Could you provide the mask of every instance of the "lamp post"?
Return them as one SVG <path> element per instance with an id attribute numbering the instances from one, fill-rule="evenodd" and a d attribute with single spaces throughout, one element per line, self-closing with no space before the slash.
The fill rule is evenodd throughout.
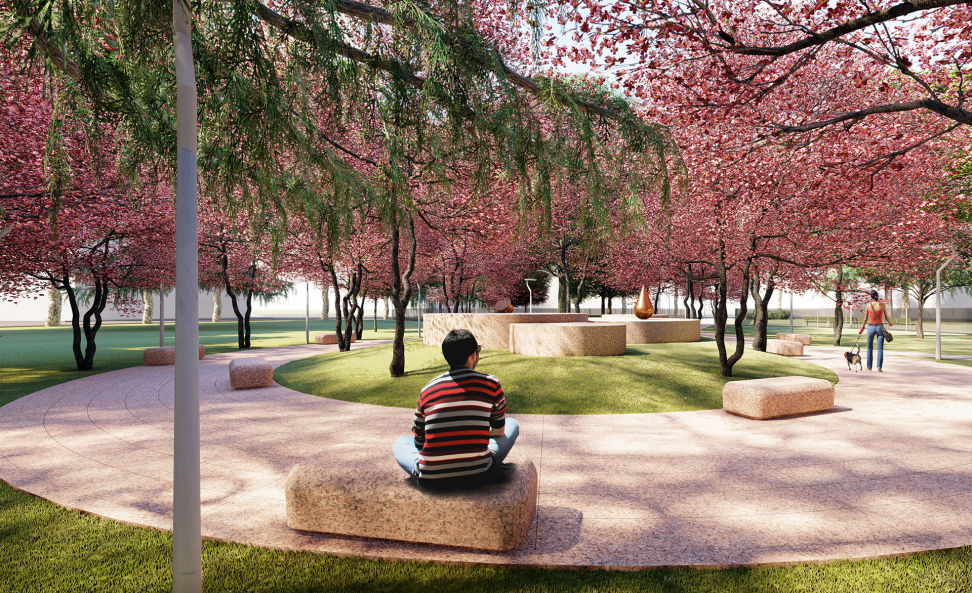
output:
<path id="1" fill-rule="evenodd" d="M 198 328 L 199 323 L 198 304 L 199 297 L 197 195 L 197 99 L 191 40 L 192 4 L 187 0 L 176 0 L 172 2 L 174 58 L 177 87 L 176 108 L 177 152 L 176 181 L 176 273 L 174 416 L 172 570 L 172 589 L 174 593 L 199 593 L 201 589 L 201 523 Z"/>
<path id="2" fill-rule="evenodd" d="M 794 333 L 793 316 L 793 293 L 791 289 L 790 294 L 790 308 L 789 319 L 790 333 Z"/>
<path id="3" fill-rule="evenodd" d="M 418 313 L 417 311 L 418 319 L 418 336 L 421 340 L 422 334 L 422 309 L 421 305 L 422 299 L 422 288 L 420 285 L 418 288 L 418 296 L 417 303 Z"/>
<path id="4" fill-rule="evenodd" d="M 309 281 L 305 281 L 305 298 L 306 296 L 305 305 L 305 344 L 309 344 Z"/>
<path id="5" fill-rule="evenodd" d="M 956 256 L 954 246 L 952 254 L 936 271 L 936 356 L 936 360 L 941 360 L 941 274 L 942 270 L 948 266 L 953 261 Z"/>
<path id="6" fill-rule="evenodd" d="M 529 296 L 529 305 L 528 312 L 532 314 L 532 290 L 530 286 L 530 281 L 536 281 L 536 278 L 526 278 L 524 280 L 526 284 L 528 290 Z"/>
<path id="7" fill-rule="evenodd" d="M 162 288 L 160 288 L 159 295 L 159 348 L 164 347 L 165 331 L 164 295 Z"/>

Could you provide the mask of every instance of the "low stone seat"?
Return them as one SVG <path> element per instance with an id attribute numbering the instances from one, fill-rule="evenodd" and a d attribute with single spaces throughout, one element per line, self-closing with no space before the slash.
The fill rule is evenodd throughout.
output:
<path id="1" fill-rule="evenodd" d="M 540 323 L 511 324 L 509 332 L 510 353 L 534 356 L 613 356 L 624 355 L 626 351 L 626 326 L 619 323 L 583 323 Z"/>
<path id="2" fill-rule="evenodd" d="M 803 356 L 803 345 L 801 342 L 789 340 L 769 339 L 766 342 L 766 352 L 786 356 Z"/>
<path id="3" fill-rule="evenodd" d="M 338 337 L 336 333 L 319 333 L 315 335 L 314 340 L 316 344 L 327 345 L 334 345 L 338 344 Z M 356 342 L 357 339 L 355 334 L 353 332 L 351 335 L 351 342 Z"/>
<path id="4" fill-rule="evenodd" d="M 650 319 L 645 320 L 637 319 L 626 319 L 598 321 L 598 323 L 623 323 L 626 328 L 626 344 L 647 344 L 685 342 L 695 342 L 701 340 L 700 325 L 700 319 L 686 319 L 668 318 L 653 315 Z"/>
<path id="5" fill-rule="evenodd" d="M 521 544 L 529 531 L 536 511 L 538 480 L 536 469 L 530 461 L 515 464 L 503 481 L 461 490 L 424 489 L 414 484 L 390 457 L 386 459 L 361 462 L 354 465 L 322 459 L 298 464 L 291 470 L 286 483 L 286 519 L 288 527 L 304 531 L 496 551 L 509 551 Z"/>
<path id="6" fill-rule="evenodd" d="M 723 388 L 723 409 L 731 413 L 753 419 L 766 419 L 827 410 L 834 407 L 835 395 L 835 388 L 828 380 L 798 376 L 788 376 L 771 378 L 734 381 L 725 384 Z"/>
<path id="7" fill-rule="evenodd" d="M 229 371 L 231 387 L 235 390 L 269 387 L 273 381 L 273 367 L 262 358 L 249 358 L 233 359 L 229 364 Z"/>
<path id="8" fill-rule="evenodd" d="M 795 341 L 799 342 L 805 346 L 810 346 L 812 343 L 812 336 L 808 334 L 792 333 L 776 333 L 776 340 Z"/>
<path id="9" fill-rule="evenodd" d="M 158 366 L 173 365 L 175 361 L 175 346 L 167 346 L 165 347 L 158 347 L 148 348 L 143 351 L 143 364 L 150 366 Z M 205 356 L 205 346 L 199 345 L 198 357 L 201 359 Z"/>

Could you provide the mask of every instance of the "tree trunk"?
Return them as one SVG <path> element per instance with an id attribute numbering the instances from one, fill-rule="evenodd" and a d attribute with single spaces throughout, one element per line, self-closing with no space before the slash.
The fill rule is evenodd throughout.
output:
<path id="1" fill-rule="evenodd" d="M 142 291 L 143 303 L 143 314 L 141 323 L 147 325 L 152 323 L 153 315 L 153 296 L 152 291 L 144 290 Z"/>
<path id="2" fill-rule="evenodd" d="M 75 292 L 70 284 L 70 279 L 66 276 L 62 280 L 62 284 L 67 295 L 72 314 L 72 320 L 73 340 L 72 347 L 77 368 L 82 371 L 93 369 L 93 361 L 96 351 L 96 335 L 102 324 L 101 314 L 106 307 L 108 295 L 108 286 L 106 281 L 95 276 L 94 281 L 94 293 L 89 307 L 82 317 Z M 84 347 L 82 351 L 82 334 Z M 91 323 L 93 316 L 95 324 Z"/>
<path id="3" fill-rule="evenodd" d="M 341 309 L 345 320 L 345 329 L 343 333 L 339 335 L 339 347 L 340 351 L 349 351 L 351 346 L 351 339 L 354 332 L 355 334 L 358 308 L 357 296 L 359 292 L 361 284 L 362 264 L 359 262 L 354 272 L 352 272 L 345 296 L 343 297 Z"/>
<path id="4" fill-rule="evenodd" d="M 725 342 L 725 330 L 728 317 L 728 274 L 724 264 L 724 246 L 720 246 L 720 251 L 716 267 L 716 271 L 720 281 L 717 304 L 714 314 L 715 319 L 717 348 L 720 362 L 721 372 L 724 377 L 731 377 L 734 364 L 743 356 L 745 345 L 743 325 L 748 309 L 748 298 L 741 298 L 739 311 L 736 316 L 734 322 L 736 341 L 735 350 L 732 356 L 728 355 Z M 740 294 L 748 296 L 750 279 L 749 262 L 745 262 L 742 277 L 742 283 Z"/>
<path id="5" fill-rule="evenodd" d="M 335 334 L 338 340 L 339 351 L 343 352 L 348 350 L 345 346 L 345 332 L 342 323 L 344 316 L 341 303 L 343 302 L 340 292 L 339 284 L 335 267 L 332 265 L 327 267 L 332 281 L 332 286 L 334 290 L 335 326 Z M 351 343 L 348 340 L 348 345 Z"/>
<path id="6" fill-rule="evenodd" d="M 221 322 L 222 318 L 222 289 L 213 289 L 213 305 L 212 322 Z"/>
<path id="7" fill-rule="evenodd" d="M 893 321 L 893 292 L 891 288 L 885 288 L 885 296 L 887 312 L 887 317 Z"/>
<path id="8" fill-rule="evenodd" d="M 373 331 L 376 332 L 378 331 L 378 300 L 376 297 L 373 301 L 374 312 L 373 313 Z"/>
<path id="9" fill-rule="evenodd" d="M 565 287 L 564 275 L 558 275 L 558 312 L 561 313 L 569 312 L 568 304 L 566 299 L 568 290 Z"/>
<path id="10" fill-rule="evenodd" d="M 925 299 L 918 298 L 916 299 L 917 303 L 916 328 L 916 338 L 920 339 L 924 339 L 923 324 L 923 318 Z"/>
<path id="11" fill-rule="evenodd" d="M 401 238 L 400 233 L 400 222 L 397 215 L 393 221 L 391 248 L 393 286 L 392 301 L 395 312 L 395 332 L 393 345 L 392 358 L 389 367 L 391 377 L 399 377 L 404 376 L 405 368 L 405 352 L 404 345 L 405 323 L 405 314 L 412 295 L 411 277 L 415 269 L 416 249 L 416 242 L 414 222 L 410 216 L 406 222 L 408 244 L 406 269 L 401 271 L 399 259 Z"/>
<path id="12" fill-rule="evenodd" d="M 320 317 L 321 320 L 327 320 L 329 316 L 329 310 L 330 306 L 329 301 L 327 288 L 326 286 L 322 288 L 322 305 Z"/>
<path id="13" fill-rule="evenodd" d="M 363 339 L 363 331 L 364 309 L 366 298 L 363 293 L 359 304 L 357 306 L 357 312 L 355 324 L 355 335 L 357 340 Z"/>
<path id="14" fill-rule="evenodd" d="M 843 293 L 842 289 L 843 285 L 844 274 L 842 265 L 838 265 L 837 270 L 837 274 L 835 296 L 834 333 L 833 346 L 840 346 L 842 336 L 843 322 Z"/>
<path id="15" fill-rule="evenodd" d="M 660 297 L 662 290 L 662 285 L 660 282 L 657 288 L 654 299 L 654 311 L 659 312 L 659 305 Z"/>
<path id="16" fill-rule="evenodd" d="M 609 315 L 614 313 L 613 312 L 613 294 L 607 298 L 607 312 Z"/>
<path id="17" fill-rule="evenodd" d="M 752 345 L 753 349 L 765 352 L 766 350 L 768 326 L 768 306 L 773 293 L 775 289 L 775 280 L 769 280 L 767 284 L 765 293 L 761 295 L 759 291 L 760 285 L 758 278 L 753 278 L 751 285 L 751 291 L 754 301 L 754 336 Z"/>
<path id="18" fill-rule="evenodd" d="M 691 276 L 691 266 L 690 268 L 690 275 L 688 279 L 687 293 L 687 299 L 690 304 L 691 302 L 691 314 L 689 317 L 689 308 L 687 303 L 686 308 L 687 317 L 691 319 L 696 319 L 695 294 L 695 288 L 694 283 Z"/>
<path id="19" fill-rule="evenodd" d="M 252 303 L 253 291 L 249 289 L 246 294 L 244 320 L 244 348 L 249 349 L 251 346 L 251 323 Z"/>
<path id="20" fill-rule="evenodd" d="M 604 294 L 600 294 L 601 299 L 601 303 L 600 312 L 602 316 L 605 314 L 606 310 L 606 300 Z"/>
<path id="21" fill-rule="evenodd" d="M 60 325 L 62 310 L 62 297 L 61 292 L 58 288 L 51 286 L 47 291 L 47 295 L 49 303 L 47 317 L 45 324 L 46 327 L 56 327 Z"/>

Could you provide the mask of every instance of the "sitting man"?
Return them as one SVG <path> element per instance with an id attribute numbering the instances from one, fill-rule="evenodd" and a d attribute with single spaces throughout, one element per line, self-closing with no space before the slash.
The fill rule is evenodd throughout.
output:
<path id="1" fill-rule="evenodd" d="M 506 457 L 518 436 L 518 424 L 513 418 L 505 418 L 506 403 L 504 393 L 496 377 L 475 371 L 481 349 L 472 333 L 464 329 L 450 331 L 442 342 L 442 352 L 451 369 L 431 380 L 421 391 L 416 409 L 412 436 L 399 437 L 394 446 L 395 458 L 401 467 L 423 485 L 475 482 L 487 479 Z"/>

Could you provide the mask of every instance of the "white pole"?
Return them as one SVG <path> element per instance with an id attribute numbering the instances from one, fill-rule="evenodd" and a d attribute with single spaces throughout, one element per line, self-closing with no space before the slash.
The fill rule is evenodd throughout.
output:
<path id="1" fill-rule="evenodd" d="M 309 282 L 305 281 L 305 293 L 306 298 L 305 309 L 305 344 L 309 344 Z"/>
<path id="2" fill-rule="evenodd" d="M 942 299 L 941 292 L 941 271 L 945 268 L 952 262 L 955 257 L 954 249 L 952 254 L 936 271 L 936 360 L 941 360 L 941 303 Z"/>
<path id="3" fill-rule="evenodd" d="M 165 321 L 164 298 L 164 292 L 160 287 L 159 296 L 159 303 L 160 301 L 159 310 L 159 348 L 164 347 L 165 331 Z"/>
<path id="4" fill-rule="evenodd" d="M 793 310 L 793 293 L 791 289 L 790 294 L 790 310 L 789 319 L 790 333 L 794 333 Z"/>
<path id="5" fill-rule="evenodd" d="M 418 310 L 417 314 L 418 318 L 418 337 L 421 338 L 422 336 L 422 309 L 421 305 L 422 293 L 422 288 L 420 285 L 418 288 L 418 293 L 417 304 Z"/>
<path id="6" fill-rule="evenodd" d="M 197 142 L 197 102 L 191 39 L 191 8 L 187 0 L 173 0 L 174 49 L 177 84 L 177 160 L 176 193 L 176 332 L 174 407 L 174 450 L 172 586 L 175 593 L 197 593 L 201 591 L 200 469 L 199 370 L 198 365 L 198 285 Z"/>

